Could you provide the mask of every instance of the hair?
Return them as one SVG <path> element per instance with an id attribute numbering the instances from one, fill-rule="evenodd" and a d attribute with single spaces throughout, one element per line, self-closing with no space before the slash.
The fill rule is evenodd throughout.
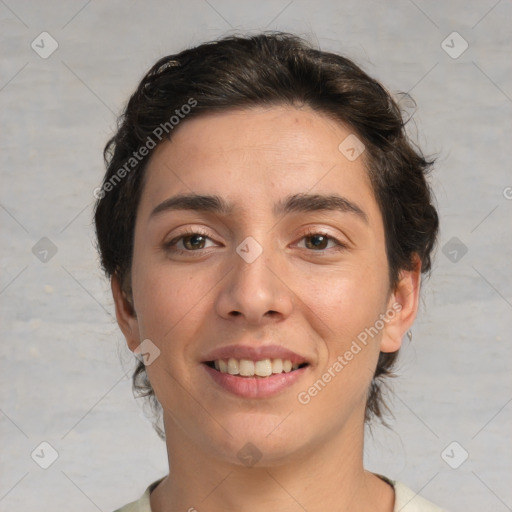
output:
<path id="1" fill-rule="evenodd" d="M 202 114 L 262 106 L 306 106 L 349 127 L 365 145 L 364 162 L 383 219 L 390 288 L 394 288 L 399 281 L 400 271 L 414 269 L 419 257 L 422 274 L 430 273 L 432 252 L 437 241 L 439 222 L 432 191 L 426 179 L 434 163 L 433 159 L 428 160 L 408 137 L 399 105 L 380 83 L 369 76 L 351 60 L 340 55 L 315 49 L 306 41 L 292 34 L 274 32 L 245 37 L 229 36 L 159 59 L 143 78 L 118 120 L 117 132 L 107 143 L 104 152 L 106 171 L 95 205 L 94 219 L 102 268 L 108 278 L 116 277 L 130 303 L 131 294 L 131 270 L 136 214 L 144 183 L 145 168 L 155 146 L 171 138 L 174 127 Z M 383 379 L 392 374 L 398 352 L 381 353 L 368 394 L 365 416 L 367 423 L 375 416 L 383 421 L 383 413 L 388 409 L 382 395 Z M 143 362 L 139 361 L 133 375 L 134 395 L 147 397 L 154 412 L 161 413 L 161 408 L 148 379 Z M 155 420 L 153 424 L 161 438 L 165 435 Z"/>

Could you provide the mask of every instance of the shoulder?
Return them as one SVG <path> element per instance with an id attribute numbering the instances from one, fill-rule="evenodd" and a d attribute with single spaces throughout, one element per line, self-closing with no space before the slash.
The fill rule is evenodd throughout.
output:
<path id="1" fill-rule="evenodd" d="M 420 496 L 401 482 L 393 481 L 379 475 L 379 476 L 387 481 L 394 487 L 395 493 L 395 501 L 394 512 L 447 512 L 438 507 Z M 158 484 L 163 478 L 149 485 L 142 496 L 137 500 L 126 505 L 113 512 L 151 512 L 150 503 L 150 493 Z"/>
<path id="2" fill-rule="evenodd" d="M 151 512 L 149 494 L 147 489 L 144 494 L 137 500 L 126 505 L 113 512 Z"/>
<path id="3" fill-rule="evenodd" d="M 156 481 L 150 484 L 146 489 L 143 495 L 139 499 L 124 506 L 113 512 L 151 512 L 150 501 L 150 494 L 153 489 L 164 479 L 162 477 Z"/>
<path id="4" fill-rule="evenodd" d="M 419 495 L 402 483 L 401 482 L 391 481 L 395 491 L 395 503 L 394 512 L 448 512 L 440 508 Z"/>

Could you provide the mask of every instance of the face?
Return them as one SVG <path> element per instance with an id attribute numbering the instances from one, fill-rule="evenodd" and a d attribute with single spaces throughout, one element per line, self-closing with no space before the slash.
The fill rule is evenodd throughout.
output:
<path id="1" fill-rule="evenodd" d="M 173 135 L 173 140 L 157 147 L 146 169 L 145 183 L 137 213 L 132 270 L 133 303 L 136 314 L 131 316 L 114 281 L 113 286 L 119 323 L 133 351 L 145 339 L 156 356 L 146 368 L 157 397 L 163 406 L 168 440 L 189 444 L 209 455 L 242 465 L 239 450 L 250 441 L 270 464 L 362 432 L 366 397 L 380 351 L 394 352 L 415 317 L 418 273 L 404 273 L 397 289 L 390 290 L 382 218 L 365 169 L 364 155 L 349 161 L 337 147 L 353 132 L 348 128 L 306 108 L 276 107 L 224 112 L 185 121 Z M 196 196 L 215 196 L 201 200 Z"/>

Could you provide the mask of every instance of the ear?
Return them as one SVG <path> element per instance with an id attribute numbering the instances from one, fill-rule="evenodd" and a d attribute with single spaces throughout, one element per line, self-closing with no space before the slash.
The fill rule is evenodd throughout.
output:
<path id="1" fill-rule="evenodd" d="M 403 270 L 400 274 L 399 281 L 396 287 L 391 294 L 388 303 L 388 307 L 386 315 L 388 319 L 383 330 L 380 349 L 383 352 L 395 352 L 400 349 L 403 338 L 414 322 L 418 308 L 421 277 L 421 261 L 418 255 L 414 256 L 414 266 L 413 270 Z M 393 317 L 391 312 L 395 313 Z"/>
<path id="2" fill-rule="evenodd" d="M 124 291 L 122 290 L 118 275 L 113 275 L 111 279 L 111 288 L 115 305 L 115 310 L 117 322 L 126 339 L 128 346 L 132 352 L 140 345 L 139 327 L 137 318 L 131 302 Z"/>

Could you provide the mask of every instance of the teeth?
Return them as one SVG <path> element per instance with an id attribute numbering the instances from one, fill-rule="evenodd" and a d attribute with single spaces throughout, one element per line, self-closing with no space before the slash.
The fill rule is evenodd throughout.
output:
<path id="1" fill-rule="evenodd" d="M 291 360 L 275 359 L 266 359 L 255 361 L 247 359 L 241 359 L 229 358 L 227 361 L 222 359 L 214 361 L 214 367 L 222 373 L 227 373 L 231 375 L 239 375 L 245 377 L 259 376 L 260 377 L 267 377 L 273 374 L 279 374 L 283 372 L 288 373 L 299 368 L 299 364 L 292 364 Z"/>
<path id="2" fill-rule="evenodd" d="M 261 360 L 256 362 L 254 365 L 254 371 L 255 375 L 257 375 L 261 377 L 264 377 L 272 375 L 272 363 L 270 359 L 264 359 L 266 360 Z"/>
<path id="3" fill-rule="evenodd" d="M 230 358 L 227 363 L 227 373 L 228 373 L 232 375 L 237 375 L 240 373 L 239 368 L 239 364 L 237 360 L 233 358 Z"/>
<path id="4" fill-rule="evenodd" d="M 255 373 L 255 365 L 253 361 L 251 360 L 245 359 L 241 359 L 240 362 L 240 372 L 239 372 L 241 376 L 253 376 Z"/>
<path id="5" fill-rule="evenodd" d="M 272 362 L 272 373 L 282 373 L 283 369 L 283 360 L 281 359 L 274 359 Z"/>

